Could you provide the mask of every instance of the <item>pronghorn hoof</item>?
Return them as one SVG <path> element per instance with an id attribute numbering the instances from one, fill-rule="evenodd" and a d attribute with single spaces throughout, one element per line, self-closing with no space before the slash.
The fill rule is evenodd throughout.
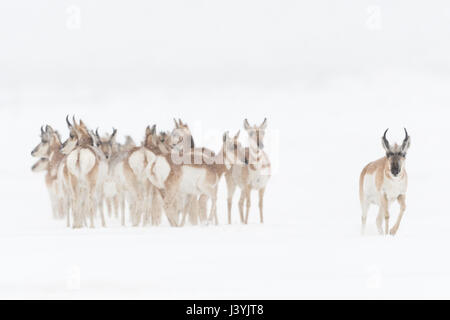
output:
<path id="1" fill-rule="evenodd" d="M 393 228 L 392 228 L 389 233 L 389 234 L 393 236 L 396 235 L 397 230 L 396 230 Z"/>

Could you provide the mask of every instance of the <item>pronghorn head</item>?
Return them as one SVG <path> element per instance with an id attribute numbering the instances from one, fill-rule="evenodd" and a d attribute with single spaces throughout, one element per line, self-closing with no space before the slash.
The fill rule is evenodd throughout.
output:
<path id="1" fill-rule="evenodd" d="M 195 147 L 194 141 L 190 130 L 187 124 L 182 122 L 180 118 L 178 122 L 174 118 L 175 127 L 171 133 L 168 142 L 171 148 L 179 151 L 183 150 L 187 150 L 191 149 Z"/>
<path id="2" fill-rule="evenodd" d="M 254 146 L 258 148 L 259 149 L 263 149 L 264 145 L 263 141 L 265 133 L 265 129 L 267 128 L 267 119 L 265 118 L 261 125 L 257 125 L 251 126 L 250 125 L 247 119 L 244 120 L 244 127 L 248 134 L 250 142 L 250 146 Z"/>
<path id="3" fill-rule="evenodd" d="M 112 128 L 114 129 L 111 135 L 106 134 L 102 137 L 101 138 L 98 132 L 98 128 L 95 132 L 95 143 L 97 147 L 101 150 L 107 159 L 108 159 L 113 155 L 119 152 L 119 145 L 116 141 L 116 139 L 117 129 Z"/>
<path id="4" fill-rule="evenodd" d="M 403 172 L 405 158 L 408 150 L 410 146 L 410 137 L 404 128 L 405 133 L 405 137 L 401 145 L 396 144 L 391 146 L 386 137 L 388 129 L 387 129 L 384 134 L 382 138 L 382 145 L 386 152 L 387 164 L 386 170 L 393 176 L 396 177 Z"/>
<path id="5" fill-rule="evenodd" d="M 49 163 L 49 159 L 47 158 L 41 158 L 31 167 L 32 172 L 39 172 L 46 171 L 48 168 Z"/>
<path id="6" fill-rule="evenodd" d="M 169 140 L 170 134 L 167 132 L 161 131 L 158 137 L 158 147 L 162 154 L 166 154 L 170 153 L 171 148 L 169 144 Z"/>
<path id="7" fill-rule="evenodd" d="M 157 139 L 158 139 L 156 131 L 156 124 L 152 126 L 153 127 L 147 126 L 145 134 L 144 146 L 149 148 L 153 147 L 157 145 Z"/>
<path id="8" fill-rule="evenodd" d="M 45 130 L 41 126 L 41 142 L 32 150 L 31 155 L 34 157 L 46 158 L 50 155 L 51 151 L 54 147 L 59 147 L 61 143 L 60 142 L 60 137 L 58 132 L 53 130 L 52 126 L 46 125 Z"/>
<path id="9" fill-rule="evenodd" d="M 125 139 L 125 143 L 122 145 L 120 145 L 121 148 L 119 149 L 126 150 L 130 150 L 135 147 L 136 147 L 136 145 L 134 141 L 131 136 L 126 136 Z"/>
<path id="10" fill-rule="evenodd" d="M 69 138 L 63 143 L 61 148 L 61 152 L 65 154 L 69 154 L 77 146 L 94 146 L 94 139 L 93 135 L 81 119 L 77 125 L 76 121 L 74 116 L 73 118 L 73 124 L 71 124 L 67 115 L 66 120 L 70 132 L 69 134 Z"/>
<path id="11" fill-rule="evenodd" d="M 224 133 L 223 138 L 223 154 L 224 158 L 223 160 L 225 165 L 227 169 L 230 169 L 233 164 L 237 163 L 243 153 L 242 152 L 242 148 L 240 143 L 238 140 L 240 132 L 240 130 L 233 136 L 235 137 L 230 137 L 228 131 Z"/>

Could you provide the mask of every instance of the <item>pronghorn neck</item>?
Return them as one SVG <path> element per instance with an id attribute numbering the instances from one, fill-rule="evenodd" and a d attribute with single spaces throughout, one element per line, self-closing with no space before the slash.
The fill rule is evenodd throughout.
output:
<path id="1" fill-rule="evenodd" d="M 252 141 L 250 142 L 249 151 L 249 156 L 248 163 L 252 169 L 256 170 L 258 169 L 262 166 L 263 162 L 264 153 L 257 145 L 257 144 Z"/>

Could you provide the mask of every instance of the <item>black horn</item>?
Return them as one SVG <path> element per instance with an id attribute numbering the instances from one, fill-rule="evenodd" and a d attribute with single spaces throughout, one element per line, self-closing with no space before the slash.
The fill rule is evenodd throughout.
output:
<path id="1" fill-rule="evenodd" d="M 402 150 L 403 150 L 407 149 L 409 141 L 410 138 L 406 129 L 405 127 L 404 129 L 405 133 L 405 137 L 402 144 Z"/>
<path id="2" fill-rule="evenodd" d="M 389 143 L 386 137 L 386 135 L 389 129 L 385 129 L 387 130 L 384 132 L 383 138 L 383 142 L 385 145 L 388 150 L 390 148 Z"/>
<path id="3" fill-rule="evenodd" d="M 69 115 L 67 115 L 66 118 L 66 122 L 69 128 L 72 126 L 69 120 Z"/>

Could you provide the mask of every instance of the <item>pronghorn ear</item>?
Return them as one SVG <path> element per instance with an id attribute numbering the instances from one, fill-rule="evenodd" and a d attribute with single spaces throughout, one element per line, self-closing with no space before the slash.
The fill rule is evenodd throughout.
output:
<path id="1" fill-rule="evenodd" d="M 240 134 L 240 130 L 235 134 L 234 139 L 238 139 L 238 138 Z"/>
<path id="2" fill-rule="evenodd" d="M 265 130 L 267 127 L 267 118 L 265 118 L 263 122 L 260 126 L 260 129 Z"/>
<path id="3" fill-rule="evenodd" d="M 227 141 L 229 132 L 227 130 L 223 135 L 223 142 L 226 142 Z"/>
<path id="4" fill-rule="evenodd" d="M 145 135 L 147 136 L 151 135 L 151 131 L 150 126 L 147 126 L 146 129 Z"/>
<path id="5" fill-rule="evenodd" d="M 249 130 L 250 128 L 250 126 L 247 119 L 245 119 L 244 122 L 244 126 L 245 130 Z"/>
<path id="6" fill-rule="evenodd" d="M 115 139 L 117 133 L 117 129 L 113 128 L 113 132 L 110 138 L 111 141 Z"/>
<path id="7" fill-rule="evenodd" d="M 46 125 L 46 127 L 45 131 L 48 133 L 52 134 L 53 133 L 53 129 L 50 127 L 52 126 Z"/>
<path id="8" fill-rule="evenodd" d="M 178 124 L 176 119 L 174 118 L 175 127 L 178 128 L 179 128 L 179 124 Z"/>
<path id="9" fill-rule="evenodd" d="M 80 127 L 84 129 L 88 129 L 87 128 L 83 121 L 80 119 L 79 124 Z"/>

